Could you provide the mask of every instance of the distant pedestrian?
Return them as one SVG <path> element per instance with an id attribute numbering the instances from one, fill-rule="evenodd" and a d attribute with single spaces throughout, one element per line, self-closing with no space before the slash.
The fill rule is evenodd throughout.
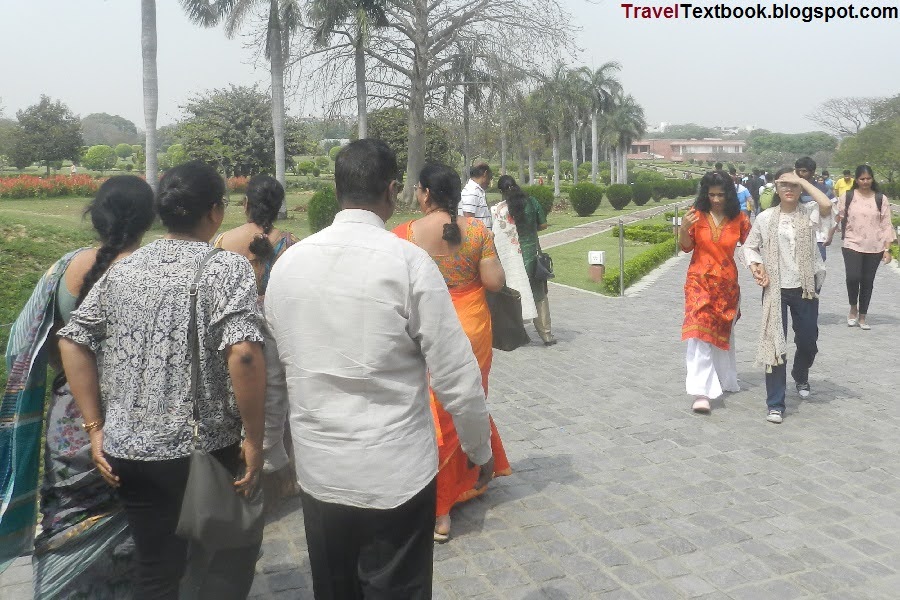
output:
<path id="1" fill-rule="evenodd" d="M 834 182 L 834 192 L 835 196 L 840 197 L 853 187 L 854 183 L 854 178 L 852 177 L 852 173 L 849 169 L 843 171 L 843 176 Z"/>
<path id="2" fill-rule="evenodd" d="M 845 264 L 847 289 L 850 307 L 847 323 L 851 327 L 857 325 L 865 331 L 871 328 L 867 320 L 868 309 L 873 290 L 875 275 L 881 262 L 887 263 L 891 261 L 890 247 L 895 238 L 891 215 L 890 199 L 880 191 L 871 168 L 866 165 L 859 165 L 856 170 L 853 186 L 838 201 L 838 216 L 842 237 L 842 252 Z"/>
<path id="3" fill-rule="evenodd" d="M 462 198 L 458 210 L 459 216 L 473 217 L 482 222 L 489 231 L 492 226 L 492 220 L 486 197 L 486 190 L 490 186 L 493 176 L 490 166 L 483 162 L 478 162 L 471 167 L 469 173 L 470 177 L 462 192 Z"/>
<path id="4" fill-rule="evenodd" d="M 758 216 L 743 247 L 745 258 L 756 281 L 763 289 L 763 303 L 762 320 L 755 362 L 764 367 L 767 394 L 768 422 L 781 424 L 785 410 L 786 386 L 787 318 L 790 311 L 795 336 L 796 350 L 791 373 L 800 398 L 810 397 L 809 372 L 817 353 L 819 299 L 818 293 L 825 274 L 825 266 L 816 244 L 816 232 L 829 232 L 833 222 L 831 201 L 809 181 L 800 177 L 788 167 L 776 172 L 776 193 L 771 207 Z M 801 192 L 809 194 L 815 202 L 800 204 Z"/>
<path id="5" fill-rule="evenodd" d="M 335 161 L 336 197 L 341 208 L 332 225 L 292 246 L 274 265 L 267 290 L 266 315 L 287 374 L 292 429 L 314 593 L 318 599 L 371 598 L 425 600 L 432 597 L 433 557 L 438 453 L 429 396 L 429 384 L 452 419 L 462 452 L 479 468 L 474 488 L 482 489 L 493 477 L 494 465 L 490 442 L 490 425 L 478 363 L 456 313 L 440 270 L 426 251 L 384 229 L 396 204 L 398 167 L 395 154 L 384 142 L 367 138 L 343 146 Z"/>
<path id="6" fill-rule="evenodd" d="M 745 241 L 750 230 L 750 220 L 740 209 L 733 181 L 725 173 L 713 172 L 705 175 L 701 180 L 701 188 L 694 206 L 683 218 L 679 233 L 679 243 L 683 252 L 693 252 L 684 289 L 685 297 L 685 315 L 681 338 L 687 342 L 686 355 L 687 374 L 686 381 L 687 393 L 695 397 L 692 408 L 696 413 L 710 412 L 710 401 L 721 396 L 724 391 L 739 392 L 734 344 L 734 326 L 739 314 L 740 291 L 737 266 L 734 257 L 736 245 Z"/>
<path id="7" fill-rule="evenodd" d="M 740 205 L 740 209 L 749 217 L 751 216 L 753 207 L 753 198 L 750 192 L 742 183 L 735 167 L 730 167 L 729 172 L 735 186 L 738 200 Z"/>
<path id="8" fill-rule="evenodd" d="M 75 175 L 77 174 L 77 167 L 75 163 L 74 162 L 71 164 L 70 171 L 70 175 L 74 176 Z"/>

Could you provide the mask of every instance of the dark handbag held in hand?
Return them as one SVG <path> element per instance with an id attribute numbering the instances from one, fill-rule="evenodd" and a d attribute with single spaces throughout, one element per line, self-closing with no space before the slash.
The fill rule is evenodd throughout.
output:
<path id="1" fill-rule="evenodd" d="M 492 346 L 497 349 L 505 351 L 512 351 L 519 347 L 530 344 L 530 339 L 523 325 L 521 296 L 519 292 L 505 286 L 498 292 L 487 292 L 486 297 L 491 315 L 493 335 Z"/>
<path id="2" fill-rule="evenodd" d="M 258 484 L 249 498 L 237 493 L 234 484 L 235 478 L 221 462 L 201 447 L 199 436 L 200 413 L 199 406 L 200 351 L 197 327 L 197 294 L 203 270 L 206 264 L 219 249 L 212 249 L 202 260 L 190 289 L 190 305 L 189 336 L 191 360 L 190 394 L 193 404 L 193 449 L 190 460 L 189 474 L 184 495 L 176 534 L 211 551 L 249 546 L 261 542 L 264 524 L 263 513 L 263 501 L 261 488 Z"/>
<path id="3" fill-rule="evenodd" d="M 546 280 L 554 278 L 555 276 L 553 272 L 553 261 L 549 254 L 543 252 L 538 250 L 536 255 L 535 266 L 535 279 L 542 280 Z"/>

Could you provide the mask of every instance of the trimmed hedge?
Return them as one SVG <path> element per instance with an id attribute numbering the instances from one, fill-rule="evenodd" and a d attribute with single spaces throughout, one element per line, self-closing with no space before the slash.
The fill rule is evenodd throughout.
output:
<path id="1" fill-rule="evenodd" d="M 553 208 L 554 200 L 553 190 L 552 187 L 539 185 L 528 185 L 521 188 L 525 194 L 535 198 L 541 206 L 544 211 L 545 215 L 549 214 Z"/>
<path id="2" fill-rule="evenodd" d="M 632 199 L 632 186 L 627 184 L 612 184 L 606 188 L 606 195 L 609 200 L 611 206 L 616 210 L 621 210 L 625 208 Z"/>
<path id="3" fill-rule="evenodd" d="M 603 189 L 591 183 L 581 183 L 572 187 L 569 193 L 569 200 L 573 209 L 579 216 L 584 217 L 592 215 L 600 205 L 603 195 Z"/>
<path id="4" fill-rule="evenodd" d="M 624 285 L 626 289 L 631 285 L 639 280 L 674 255 L 674 243 L 670 240 L 655 245 L 645 252 L 625 262 L 624 269 Z M 608 269 L 601 283 L 603 289 L 607 294 L 620 295 L 619 268 L 613 267 Z"/>
<path id="5" fill-rule="evenodd" d="M 652 185 L 649 183 L 636 182 L 632 187 L 634 202 L 637 206 L 643 206 L 647 204 L 651 198 L 652 194 Z"/>
<path id="6" fill-rule="evenodd" d="M 651 224 L 642 224 L 628 225 L 623 228 L 625 239 L 633 241 L 655 244 L 671 241 L 673 241 L 675 236 L 672 232 L 672 226 L 667 224 Z M 614 238 L 619 236 L 619 228 L 613 228 L 612 233 Z"/>
<path id="7" fill-rule="evenodd" d="M 336 215 L 340 210 L 333 187 L 326 187 L 315 192 L 309 202 L 308 209 L 308 218 L 311 232 L 315 233 L 331 225 Z"/>

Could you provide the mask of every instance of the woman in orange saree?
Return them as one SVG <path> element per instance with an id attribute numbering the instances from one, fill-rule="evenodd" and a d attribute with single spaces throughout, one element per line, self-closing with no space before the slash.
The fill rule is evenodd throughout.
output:
<path id="1" fill-rule="evenodd" d="M 685 316 L 682 331 L 682 339 L 687 341 L 686 358 L 687 371 L 686 384 L 687 393 L 695 397 L 692 408 L 696 413 L 710 413 L 710 399 L 718 398 L 725 391 L 739 391 L 733 340 L 733 326 L 739 314 L 740 291 L 734 254 L 737 243 L 745 241 L 750 230 L 750 220 L 741 210 L 731 177 L 715 171 L 702 177 L 698 198 L 693 208 L 683 217 L 679 235 L 679 243 L 684 252 L 693 252 L 685 284 Z"/>
<path id="2" fill-rule="evenodd" d="M 455 308 L 478 362 L 486 396 L 492 359 L 492 331 L 490 314 L 485 297 L 485 289 L 496 291 L 504 286 L 504 277 L 490 233 L 479 220 L 468 217 L 458 218 L 456 214 L 461 192 L 460 180 L 452 168 L 442 165 L 429 165 L 423 170 L 415 187 L 423 217 L 400 225 L 393 230 L 395 234 L 425 249 L 436 262 L 447 284 Z M 450 510 L 454 505 L 482 494 L 486 488 L 474 489 L 480 470 L 471 465 L 462 450 L 452 419 L 432 392 L 431 401 L 439 452 L 435 541 L 444 542 L 450 538 Z M 498 431 L 491 419 L 491 444 L 495 461 L 494 476 L 509 475 L 511 471 Z"/>

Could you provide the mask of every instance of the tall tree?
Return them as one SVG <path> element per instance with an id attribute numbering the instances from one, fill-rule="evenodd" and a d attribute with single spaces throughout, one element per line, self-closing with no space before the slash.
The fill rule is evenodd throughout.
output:
<path id="1" fill-rule="evenodd" d="M 301 24 L 300 0 L 180 0 L 192 21 L 204 27 L 212 27 L 224 19 L 226 36 L 232 37 L 238 32 L 246 20 L 258 6 L 266 6 L 267 12 L 266 43 L 264 49 L 264 54 L 270 65 L 271 93 L 272 110 L 271 115 L 274 135 L 275 173 L 276 179 L 286 187 L 285 119 L 284 80 L 286 58 L 289 54 L 291 36 Z M 286 200 L 278 214 L 280 218 L 286 217 Z"/>
<path id="2" fill-rule="evenodd" d="M 610 111 L 614 96 L 621 92 L 621 85 L 614 75 L 622 68 L 618 62 L 607 62 L 594 70 L 587 68 L 582 69 L 582 75 L 586 81 L 590 96 L 592 161 L 591 172 L 592 183 L 597 183 L 599 161 L 600 155 L 600 140 L 599 133 L 601 117 Z"/>
<path id="3" fill-rule="evenodd" d="M 358 127 L 358 139 L 365 139 L 368 134 L 368 104 L 366 58 L 366 50 L 373 29 L 386 26 L 388 22 L 385 12 L 385 0 L 313 0 L 309 13 L 310 19 L 315 25 L 315 44 L 321 48 L 328 45 L 333 35 L 343 36 L 353 48 Z"/>
<path id="4" fill-rule="evenodd" d="M 17 112 L 18 128 L 11 159 L 16 166 L 20 168 L 38 160 L 46 166 L 47 175 L 49 175 L 51 162 L 65 160 L 77 160 L 83 143 L 80 119 L 72 113 L 68 107 L 59 100 L 53 101 L 47 96 L 42 95 L 39 103 Z"/>
<path id="5" fill-rule="evenodd" d="M 468 172 L 472 156 L 470 151 L 471 145 L 470 119 L 472 109 L 478 112 L 485 97 L 485 88 L 489 83 L 489 75 L 479 68 L 480 51 L 476 40 L 470 43 L 460 43 L 456 45 L 456 49 L 446 70 L 442 75 L 446 83 L 445 88 L 445 101 L 448 102 L 452 95 L 458 90 L 461 95 L 463 133 L 462 149 L 462 168 L 461 175 L 464 180 L 468 178 Z"/>
<path id="6" fill-rule="evenodd" d="M 157 131 L 156 127 L 158 111 L 157 41 L 156 12 L 156 5 L 155 0 L 141 0 L 141 40 L 143 84 L 143 98 L 145 125 L 145 134 L 146 180 L 155 193 L 158 188 Z"/>
<path id="7" fill-rule="evenodd" d="M 631 95 L 619 95 L 614 101 L 612 110 L 607 117 L 609 137 L 614 143 L 612 150 L 614 159 L 611 163 L 611 173 L 614 183 L 628 183 L 627 162 L 627 151 L 630 144 L 641 136 L 646 129 L 646 122 L 643 109 Z M 612 162 L 615 162 L 615 168 L 613 168 Z"/>
<path id="8" fill-rule="evenodd" d="M 544 78 L 540 86 L 535 92 L 531 104 L 536 116 L 540 130 L 550 139 L 552 146 L 554 178 L 554 195 L 558 197 L 561 193 L 560 184 L 561 175 L 560 162 L 560 142 L 570 115 L 567 105 L 570 81 L 569 71 L 563 64 L 558 64 L 549 77 Z"/>
<path id="9" fill-rule="evenodd" d="M 814 112 L 806 115 L 808 119 L 839 136 L 855 135 L 871 121 L 873 109 L 878 99 L 869 97 L 844 97 L 830 99 L 819 105 Z"/>
<path id="10" fill-rule="evenodd" d="M 578 184 L 578 157 L 577 144 L 578 134 L 586 120 L 586 116 L 590 110 L 590 89 L 578 70 L 568 70 L 561 91 L 565 103 L 568 115 L 570 139 L 571 143 L 571 154 L 573 166 L 573 184 Z"/>

